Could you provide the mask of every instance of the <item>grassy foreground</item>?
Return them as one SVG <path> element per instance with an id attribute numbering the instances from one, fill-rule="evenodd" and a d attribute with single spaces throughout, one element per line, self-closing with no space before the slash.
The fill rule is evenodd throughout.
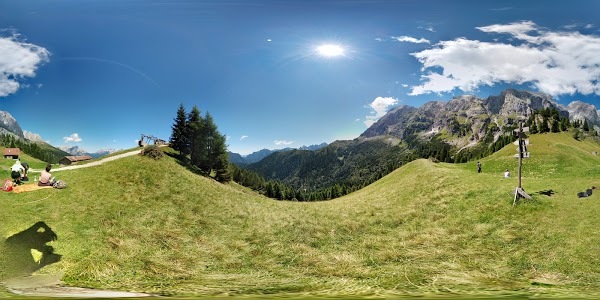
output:
<path id="1" fill-rule="evenodd" d="M 59 172 L 56 176 L 70 183 L 66 190 L 43 190 L 20 194 L 4 193 L 0 195 L 0 236 L 7 237 L 43 220 L 58 234 L 58 240 L 51 244 L 64 259 L 39 271 L 43 273 L 64 272 L 64 281 L 70 285 L 155 293 L 165 295 L 196 295 L 305 294 L 331 296 L 350 295 L 455 295 L 600 296 L 600 218 L 600 191 L 588 198 L 577 199 L 576 193 L 600 184 L 600 157 L 591 153 L 600 149 L 594 141 L 575 141 L 568 133 L 531 136 L 531 158 L 525 160 L 523 186 L 535 199 L 512 207 L 513 192 L 517 184 L 515 146 L 509 146 L 482 161 L 483 173 L 477 175 L 475 162 L 457 165 L 418 160 L 408 164 L 362 190 L 332 201 L 312 203 L 281 202 L 265 198 L 235 184 L 223 185 L 190 172 L 169 157 L 156 161 L 144 157 L 134 156 L 90 168 Z M 509 168 L 514 178 L 504 180 L 502 172 Z M 552 189 L 552 197 L 536 193 Z"/>

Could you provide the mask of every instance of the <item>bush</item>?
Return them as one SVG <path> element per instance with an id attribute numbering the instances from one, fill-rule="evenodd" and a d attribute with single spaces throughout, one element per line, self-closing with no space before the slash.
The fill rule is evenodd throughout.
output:
<path id="1" fill-rule="evenodd" d="M 162 150 L 159 149 L 157 145 L 148 145 L 142 150 L 141 155 L 146 156 L 147 156 L 156 160 L 157 160 L 163 157 L 164 154 L 163 154 Z"/>

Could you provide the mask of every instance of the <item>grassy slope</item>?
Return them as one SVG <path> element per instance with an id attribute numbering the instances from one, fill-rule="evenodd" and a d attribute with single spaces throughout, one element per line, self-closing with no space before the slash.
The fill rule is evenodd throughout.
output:
<path id="1" fill-rule="evenodd" d="M 534 201 L 512 207 L 512 193 L 516 185 L 516 161 L 512 145 L 483 160 L 483 174 L 476 174 L 475 162 L 461 165 L 434 164 L 422 159 L 408 164 L 366 188 L 345 197 L 327 202 L 309 203 L 280 202 L 264 198 L 235 184 L 223 185 L 188 172 L 169 157 L 159 161 L 136 156 L 92 168 L 61 172 L 59 177 L 71 184 L 66 190 L 44 190 L 21 194 L 1 194 L 0 199 L 0 235 L 9 236 L 42 219 L 58 233 L 59 240 L 53 243 L 57 253 L 64 255 L 63 262 L 44 268 L 42 272 L 64 271 L 67 284 L 152 292 L 165 294 L 312 293 L 332 295 L 349 294 L 414 294 L 443 293 L 476 294 L 496 293 L 593 294 L 600 292 L 600 237 L 595 233 L 600 225 L 600 192 L 584 200 L 576 199 L 576 193 L 593 185 L 600 186 L 600 157 L 590 154 L 600 148 L 595 142 L 576 142 L 567 133 L 532 136 L 531 157 L 524 164 L 524 188 L 534 196 Z M 501 175 L 506 168 L 512 169 L 513 179 L 503 179 Z M 551 197 L 533 193 L 549 189 L 557 192 Z"/>

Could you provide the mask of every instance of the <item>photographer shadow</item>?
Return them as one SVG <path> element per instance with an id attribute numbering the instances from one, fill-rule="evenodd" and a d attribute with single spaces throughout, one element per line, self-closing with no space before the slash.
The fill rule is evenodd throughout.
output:
<path id="1" fill-rule="evenodd" d="M 36 271 L 46 266 L 60 261 L 62 256 L 54 253 L 54 248 L 46 243 L 57 240 L 57 235 L 48 225 L 41 221 L 39 221 L 29 228 L 7 238 L 4 243 L 4 251 L 3 255 L 5 259 L 4 265 L 6 272 L 5 276 L 9 277 L 24 276 L 30 275 Z"/>

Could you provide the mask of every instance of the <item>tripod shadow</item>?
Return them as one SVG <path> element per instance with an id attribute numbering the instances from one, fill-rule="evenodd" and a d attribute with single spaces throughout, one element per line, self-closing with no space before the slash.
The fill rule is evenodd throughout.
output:
<path id="1" fill-rule="evenodd" d="M 4 253 L 7 276 L 12 277 L 29 275 L 45 266 L 58 262 L 62 256 L 54 253 L 53 247 L 45 244 L 58 239 L 56 233 L 48 226 L 44 222 L 40 221 L 29 228 L 7 238 L 4 244 L 5 251 Z"/>

